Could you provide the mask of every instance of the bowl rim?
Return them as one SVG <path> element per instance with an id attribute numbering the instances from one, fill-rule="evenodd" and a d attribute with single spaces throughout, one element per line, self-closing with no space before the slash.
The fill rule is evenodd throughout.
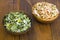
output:
<path id="1" fill-rule="evenodd" d="M 12 33 L 13 34 L 19 34 L 17 35 L 23 34 L 30 30 L 31 29 L 32 25 L 32 20 L 31 22 L 32 19 L 26 14 L 27 13 L 21 10 L 19 11 L 11 11 L 7 13 L 4 15 L 2 23 L 3 23 L 4 29 L 8 32 Z M 9 30 L 6 29 L 6 26 L 4 26 L 4 18 L 7 17 L 5 16 L 11 12 L 23 12 L 23 14 L 27 16 L 28 17 L 29 17 L 31 23 L 31 27 L 30 26 L 27 30 L 20 32 L 13 32 Z"/>
<path id="2" fill-rule="evenodd" d="M 57 14 L 58 15 L 49 20 L 48 18 L 48 20 L 44 20 L 36 16 L 35 13 L 33 13 L 34 6 L 39 3 L 43 3 L 41 2 L 39 2 L 35 3 L 32 7 L 32 14 L 40 23 L 42 20 L 42 23 L 46 22 L 50 22 L 55 20 L 59 17 L 59 13 Z M 43 2 L 44 3 L 50 3 L 48 2 Z M 57 7 L 55 8 L 59 9 Z M 52 4 L 51 2 L 50 4 Z M 60 10 L 58 10 L 58 11 L 59 11 Z M 39 19 L 40 19 L 40 20 L 39 21 Z"/>

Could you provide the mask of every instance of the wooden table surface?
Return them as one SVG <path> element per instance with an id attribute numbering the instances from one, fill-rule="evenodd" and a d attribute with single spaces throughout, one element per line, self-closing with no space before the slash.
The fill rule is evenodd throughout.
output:
<path id="1" fill-rule="evenodd" d="M 32 5 L 36 4 L 34 3 L 45 1 L 45 2 L 49 2 L 54 4 L 58 6 L 57 7 L 59 10 L 60 12 L 60 0 L 27 0 L 30 1 L 30 5 L 31 4 L 30 6 L 29 3 L 25 0 L 0 0 L 0 40 L 60 40 L 60 15 L 59 18 L 52 23 L 50 24 L 43 24 L 37 21 L 33 16 L 31 10 L 31 6 Z M 6 32 L 4 29 L 2 22 L 3 18 L 5 14 L 11 11 L 20 11 L 18 10 L 23 10 L 29 15 L 32 20 L 32 25 L 31 30 L 28 30 L 30 31 L 22 35 L 12 35 Z"/>

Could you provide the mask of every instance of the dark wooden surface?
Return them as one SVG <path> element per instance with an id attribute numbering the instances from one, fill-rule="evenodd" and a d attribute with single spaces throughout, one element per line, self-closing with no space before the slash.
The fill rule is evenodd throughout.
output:
<path id="1" fill-rule="evenodd" d="M 57 5 L 58 10 L 59 9 L 60 12 L 60 0 L 27 0 L 30 1 L 30 4 L 26 0 L 0 0 L 0 40 L 60 40 L 60 15 L 58 19 L 54 21 L 53 23 L 50 24 L 42 24 L 42 23 L 40 23 L 38 21 L 36 21 L 36 19 L 33 16 L 31 11 L 31 5 L 34 5 L 35 3 L 37 3 L 37 2 L 42 2 L 42 1 L 49 2 L 54 4 Z M 11 11 L 19 11 L 19 10 L 22 10 L 26 12 L 30 17 L 32 19 L 32 27 L 31 27 L 31 30 L 28 32 L 22 35 L 12 35 L 8 33 L 5 31 L 2 22 L 4 16 L 7 13 Z M 32 4 L 30 5 L 30 4 Z"/>

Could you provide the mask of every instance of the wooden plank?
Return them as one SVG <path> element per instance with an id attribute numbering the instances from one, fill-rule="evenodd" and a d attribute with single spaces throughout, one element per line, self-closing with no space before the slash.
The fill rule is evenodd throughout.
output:
<path id="1" fill-rule="evenodd" d="M 48 24 L 44 24 L 36 23 L 38 24 L 34 24 L 36 25 L 34 29 L 35 29 L 37 38 L 37 40 L 52 40 L 51 32 L 50 25 Z M 36 31 L 36 29 L 37 29 L 37 30 Z"/>
<path id="2" fill-rule="evenodd" d="M 59 16 L 57 20 L 53 23 L 51 25 L 52 30 L 53 34 L 53 40 L 60 40 L 60 13 Z M 60 12 L 60 0 L 56 0 L 55 2 L 56 2 L 57 7 L 59 10 Z"/>
<path id="3" fill-rule="evenodd" d="M 20 0 L 13 0 L 13 6 L 14 6 L 13 10 L 15 11 L 19 11 L 20 7 Z"/>
<path id="4" fill-rule="evenodd" d="M 31 3 L 30 3 L 31 5 L 30 6 L 28 2 L 25 1 L 25 0 L 22 0 L 20 1 L 20 6 L 21 8 L 19 9 L 24 10 L 30 17 L 32 19 L 32 27 L 31 30 L 26 35 L 21 36 L 20 38 L 22 37 L 23 38 L 23 40 L 25 40 L 25 37 L 28 38 L 28 40 L 52 40 L 51 29 L 50 29 L 50 24 L 42 24 L 36 21 L 36 19 L 33 17 L 33 15 L 32 16 L 31 5 L 35 4 L 36 3 L 40 1 L 41 2 L 41 1 L 45 1 L 45 0 L 28 0 L 28 1 L 31 1 Z M 24 37 L 24 36 L 26 36 Z"/>
<path id="5" fill-rule="evenodd" d="M 8 1 L 10 0 L 1 0 L 0 3 L 0 40 L 13 40 L 14 38 L 15 37 L 9 34 L 5 31 L 3 26 L 2 23 L 3 18 L 6 13 L 10 10 L 11 12 L 11 7 L 13 11 L 13 5 L 9 5 L 11 4 L 8 2 L 12 2 L 12 0 Z M 7 1 L 7 2 L 6 3 L 6 1 Z M 9 6 L 10 6 L 10 7 L 9 8 Z"/>
<path id="6" fill-rule="evenodd" d="M 18 4 L 19 6 L 18 1 L 14 0 L 0 0 L 0 40 L 19 40 L 19 36 L 13 35 L 10 34 L 5 31 L 3 25 L 2 21 L 5 14 L 6 14 L 11 11 L 19 10 L 18 7 L 19 9 Z M 14 3 L 13 4 L 13 2 L 14 2 Z"/>
<path id="7" fill-rule="evenodd" d="M 20 38 L 18 39 L 23 40 L 28 40 L 28 38 L 27 33 L 25 34 L 20 35 Z"/>
<path id="8" fill-rule="evenodd" d="M 60 21 L 60 15 L 59 18 L 52 23 L 51 26 L 52 34 L 53 40 L 60 40 L 59 32 L 60 32 L 59 28 L 60 26 L 59 27 L 60 23 L 59 19 Z M 54 4 L 57 5 L 57 8 L 60 9 L 59 7 L 60 7 L 59 3 L 60 5 L 60 1 L 58 0 L 46 0 L 46 1 Z"/>
<path id="9" fill-rule="evenodd" d="M 60 40 L 60 15 L 59 13 L 59 17 L 56 24 L 58 25 L 56 25 L 57 29 L 57 34 L 58 40 Z M 57 6 L 59 10 L 60 13 L 60 0 L 57 0 Z"/>

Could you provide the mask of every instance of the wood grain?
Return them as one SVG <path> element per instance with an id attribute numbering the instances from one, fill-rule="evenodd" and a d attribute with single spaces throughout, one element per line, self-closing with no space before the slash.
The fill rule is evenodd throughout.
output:
<path id="1" fill-rule="evenodd" d="M 9 2 L 8 4 L 8 0 L 7 1 L 7 3 L 5 0 L 1 0 L 0 3 L 0 40 L 13 40 L 14 38 L 14 37 L 6 33 L 2 24 L 3 16 L 7 13 L 10 8 L 8 6 Z M 12 7 L 14 6 L 10 5 L 12 9 Z M 13 0 L 11 0 L 11 1 L 12 1 Z"/>
<path id="2" fill-rule="evenodd" d="M 51 27 L 53 40 L 60 40 L 59 32 L 60 32 L 59 28 L 60 26 L 59 27 L 60 23 L 59 20 L 60 22 L 60 15 L 59 17 L 56 21 L 55 19 L 55 22 L 51 24 Z M 55 4 L 59 10 L 60 12 L 60 7 L 59 9 L 60 5 L 59 4 L 60 0 L 53 0 L 55 1 L 49 0 L 51 1 L 47 0 L 45 1 Z"/>
<path id="3" fill-rule="evenodd" d="M 16 1 L 14 0 L 0 0 L 0 40 L 19 40 L 19 36 L 15 36 L 8 33 L 4 30 L 4 27 L 2 22 L 4 15 L 11 11 L 14 11 L 16 7 L 16 11 L 17 10 L 19 10 L 17 8 L 19 8 L 15 6 L 17 6 L 17 2 L 16 4 L 12 2 Z M 14 6 L 14 4 L 15 4 L 15 5 Z"/>
<path id="4" fill-rule="evenodd" d="M 56 5 L 57 5 L 57 7 L 59 10 L 60 12 L 60 0 L 4 0 L 0 0 L 0 40 L 60 40 L 60 15 L 59 18 L 52 23 L 50 24 L 43 24 L 37 21 L 32 14 L 32 10 L 31 9 L 32 5 L 33 5 L 38 2 L 44 2 L 42 1 L 52 3 Z M 30 30 L 26 33 L 22 35 L 12 35 L 8 33 L 4 30 L 4 27 L 2 22 L 4 15 L 11 11 L 20 11 L 21 10 L 25 11 L 28 16 L 32 19 L 31 22 L 32 22 L 32 26 Z M 27 2 L 29 1 L 29 3 Z"/>

